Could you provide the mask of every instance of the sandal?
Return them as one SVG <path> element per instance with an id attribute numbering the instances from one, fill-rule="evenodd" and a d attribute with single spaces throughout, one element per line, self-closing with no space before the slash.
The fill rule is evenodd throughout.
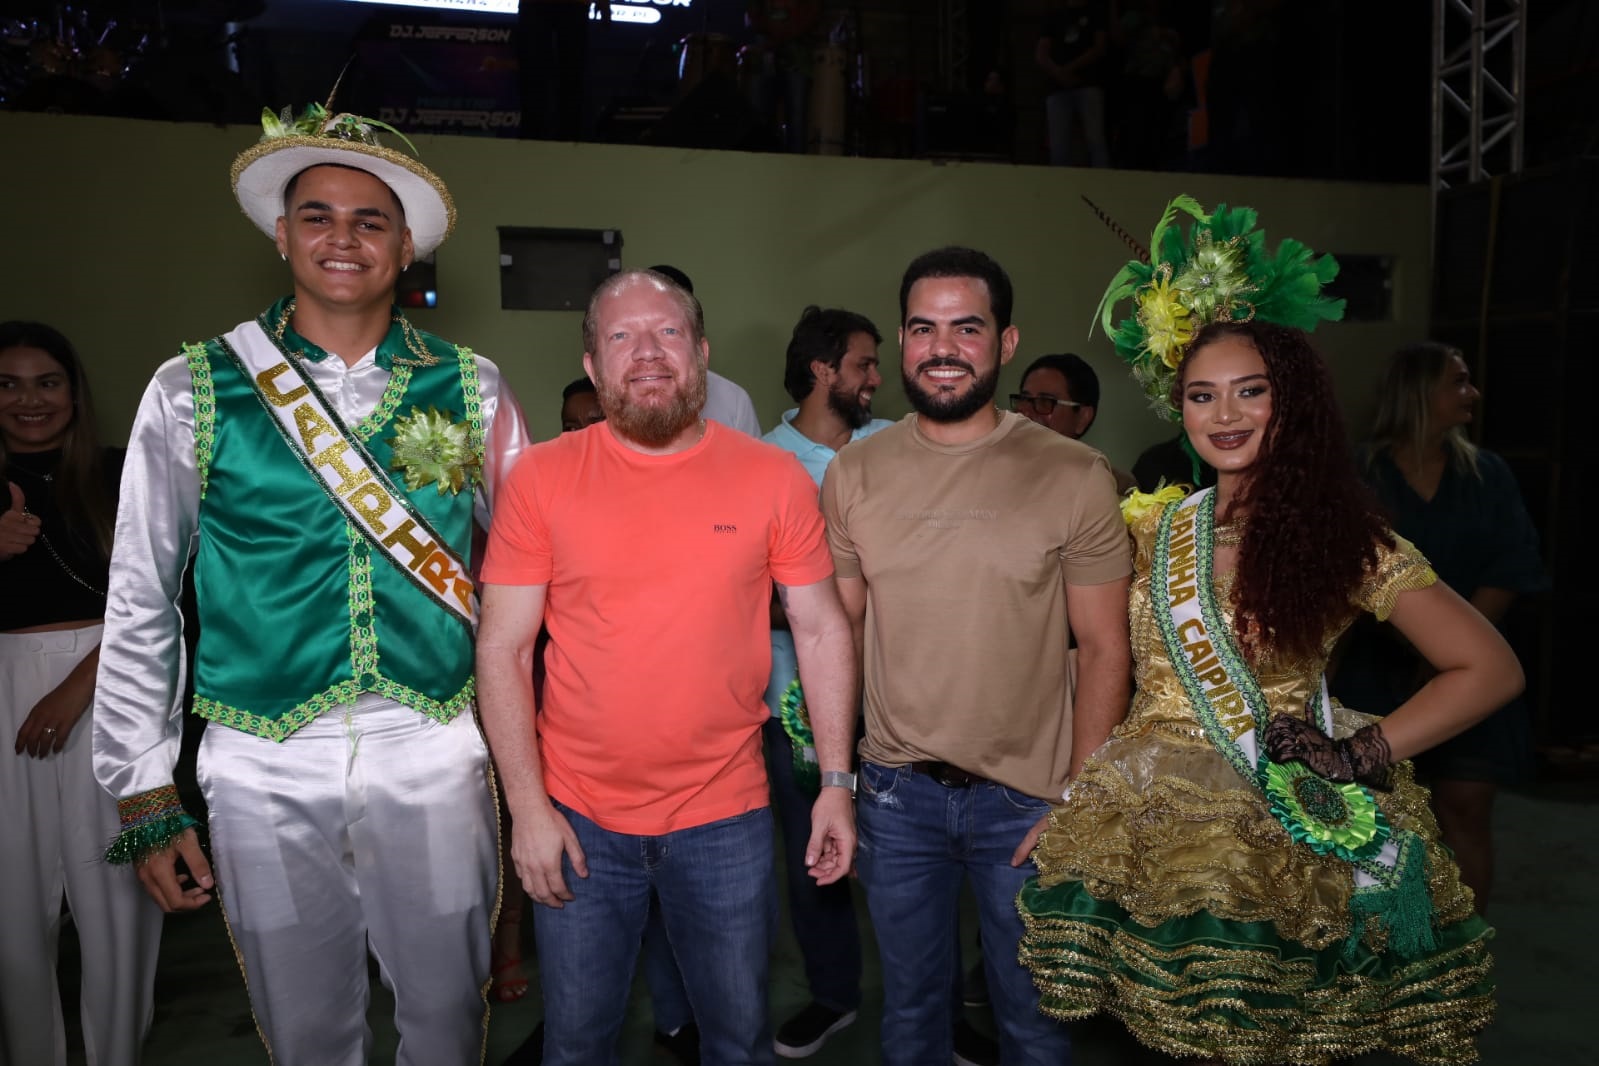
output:
<path id="1" fill-rule="evenodd" d="M 496 942 L 492 950 L 493 957 L 490 990 L 493 999 L 500 1003 L 512 1003 L 526 997 L 530 987 L 529 979 L 523 968 L 519 933 L 514 951 L 507 955 L 501 953 Z M 505 913 L 500 916 L 500 926 L 521 926 L 521 915 Z"/>
<path id="2" fill-rule="evenodd" d="M 494 967 L 491 982 L 491 994 L 496 1002 L 504 1004 L 517 1002 L 528 994 L 530 983 L 526 973 L 521 970 L 522 960 L 519 956 L 515 956 Z"/>

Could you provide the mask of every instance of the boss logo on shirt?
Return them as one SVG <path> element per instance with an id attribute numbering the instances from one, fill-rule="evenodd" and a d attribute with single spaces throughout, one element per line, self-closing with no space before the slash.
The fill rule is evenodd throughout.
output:
<path id="1" fill-rule="evenodd" d="M 713 532 L 718 533 L 737 533 L 737 526 L 733 524 L 713 524 Z"/>

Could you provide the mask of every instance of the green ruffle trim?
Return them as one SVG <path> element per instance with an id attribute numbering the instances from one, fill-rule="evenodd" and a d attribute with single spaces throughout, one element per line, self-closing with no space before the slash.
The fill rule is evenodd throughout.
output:
<path id="1" fill-rule="evenodd" d="M 1078 1020 L 1103 1011 L 1115 1015 L 1138 1040 L 1169 1055 L 1214 1057 L 1229 1063 L 1323 1063 L 1383 1049 L 1430 1065 L 1475 1062 L 1478 1056 L 1471 1035 L 1485 1026 L 1494 1012 L 1487 943 L 1493 931 L 1477 916 L 1431 931 L 1434 947 L 1421 953 L 1407 952 L 1394 936 L 1376 947 L 1367 939 L 1317 950 L 1279 936 L 1272 922 L 1229 922 L 1202 911 L 1150 927 L 1140 925 L 1118 904 L 1096 899 L 1076 880 L 1042 890 L 1034 877 L 1017 897 L 1026 930 L 1018 952 L 1041 992 L 1040 1010 L 1054 1018 Z"/>
<path id="2" fill-rule="evenodd" d="M 183 811 L 134 826 L 121 832 L 109 846 L 104 857 L 107 862 L 113 864 L 141 864 L 150 856 L 167 848 L 188 829 L 197 825 L 198 821 Z"/>
<path id="3" fill-rule="evenodd" d="M 183 344 L 183 351 L 190 372 L 193 403 L 194 435 L 195 452 L 201 499 L 205 498 L 208 486 L 209 472 L 214 455 L 216 412 L 215 393 L 207 344 Z"/>
<path id="4" fill-rule="evenodd" d="M 265 739 L 281 741 L 322 714 L 342 704 L 352 703 L 365 691 L 375 692 L 443 724 L 448 724 L 462 711 L 470 707 L 475 697 L 475 679 L 469 676 L 462 688 L 443 701 L 434 699 L 381 675 L 371 674 L 358 679 L 344 679 L 277 717 L 263 716 L 198 694 L 193 700 L 193 711 L 198 716 Z"/>

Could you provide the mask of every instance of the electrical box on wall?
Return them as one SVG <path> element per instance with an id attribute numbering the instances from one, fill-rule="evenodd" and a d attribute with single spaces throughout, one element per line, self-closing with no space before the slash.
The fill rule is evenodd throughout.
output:
<path id="1" fill-rule="evenodd" d="M 584 310 L 595 287 L 621 269 L 622 236 L 619 230 L 499 226 L 501 305 L 505 310 Z"/>

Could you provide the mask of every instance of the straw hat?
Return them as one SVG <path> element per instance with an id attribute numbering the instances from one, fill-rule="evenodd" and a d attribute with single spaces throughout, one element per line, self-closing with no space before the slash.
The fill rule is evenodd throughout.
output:
<path id="1" fill-rule="evenodd" d="M 277 219 L 284 214 L 284 192 L 290 180 L 306 168 L 324 164 L 335 164 L 367 171 L 393 190 L 403 207 L 417 258 L 431 254 L 453 231 L 456 215 L 454 203 L 443 180 L 413 157 L 377 144 L 374 129 L 388 130 L 415 150 L 401 132 L 382 122 L 346 113 L 331 115 L 320 105 L 312 104 L 297 121 L 286 108 L 280 116 L 263 110 L 263 138 L 238 156 L 231 167 L 232 188 L 243 212 L 269 237 L 275 237 Z"/>

